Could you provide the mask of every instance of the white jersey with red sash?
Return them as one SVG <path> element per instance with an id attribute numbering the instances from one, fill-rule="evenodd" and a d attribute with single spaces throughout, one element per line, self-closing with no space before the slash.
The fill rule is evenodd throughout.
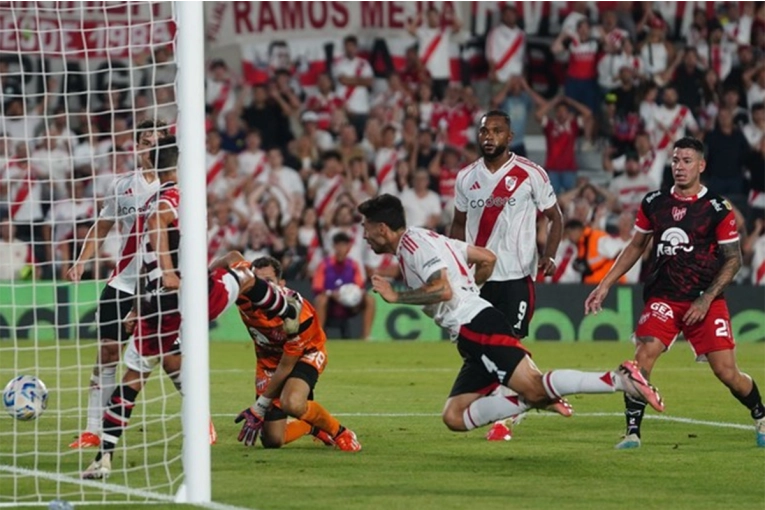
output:
<path id="1" fill-rule="evenodd" d="M 206 181 L 208 188 L 212 185 L 218 177 L 222 174 L 225 167 L 226 158 L 226 154 L 224 151 L 220 151 L 216 154 L 206 153 Z"/>
<path id="2" fill-rule="evenodd" d="M 447 31 L 441 28 L 432 28 L 424 26 L 417 29 L 417 35 L 420 60 L 433 79 L 449 79 L 451 75 L 450 61 L 449 56 L 449 36 Z"/>
<path id="3" fill-rule="evenodd" d="M 351 85 L 349 87 L 338 82 L 337 89 L 338 96 L 343 100 L 347 110 L 353 114 L 367 114 L 370 110 L 370 101 L 368 87 Z M 333 67 L 333 72 L 336 79 L 341 77 L 360 78 L 369 78 L 373 77 L 373 72 L 371 66 L 367 60 L 357 57 L 350 59 L 343 57 L 336 61 Z"/>
<path id="4" fill-rule="evenodd" d="M 495 281 L 513 280 L 536 275 L 537 268 L 536 229 L 537 211 L 543 211 L 556 204 L 556 198 L 546 171 L 528 159 L 513 154 L 503 167 L 492 174 L 486 167 L 482 158 L 464 169 L 458 175 L 455 190 L 455 208 L 467 214 L 465 231 L 467 243 L 491 249 L 498 257 L 497 264 L 490 280 Z"/>
<path id="5" fill-rule="evenodd" d="M 500 24 L 489 33 L 486 44 L 486 52 L 487 60 L 494 63 L 497 80 L 501 82 L 506 82 L 510 77 L 522 75 L 525 52 L 525 34 L 522 29 L 515 27 L 511 28 L 504 24 Z"/>
<path id="6" fill-rule="evenodd" d="M 12 220 L 17 223 L 31 223 L 43 219 L 41 199 L 41 185 L 36 177 L 34 169 L 28 162 L 24 165 L 14 157 L 6 165 L 2 177 L 8 187 L 9 215 Z"/>
<path id="7" fill-rule="evenodd" d="M 147 203 L 155 197 L 159 189 L 159 182 L 156 178 L 151 184 L 145 178 L 141 169 L 134 172 L 118 177 L 114 182 L 106 196 L 99 217 L 117 223 L 119 227 L 121 243 L 117 263 L 111 275 L 108 283 L 111 287 L 130 294 L 135 293 L 139 269 L 141 262 L 137 255 L 143 229 L 139 218 L 146 212 Z"/>

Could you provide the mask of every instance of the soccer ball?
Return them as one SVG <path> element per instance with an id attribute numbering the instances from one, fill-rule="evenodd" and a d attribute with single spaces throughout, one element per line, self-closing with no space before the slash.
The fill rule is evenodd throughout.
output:
<path id="1" fill-rule="evenodd" d="M 11 380 L 6 386 L 3 391 L 3 404 L 7 412 L 13 417 L 21 421 L 26 421 L 36 419 L 47 409 L 48 391 L 44 383 L 36 377 L 27 375 L 22 375 Z"/>
<path id="2" fill-rule="evenodd" d="M 336 290 L 337 299 L 344 307 L 353 308 L 359 305 L 363 298 L 364 291 L 357 285 L 353 283 L 346 283 Z"/>

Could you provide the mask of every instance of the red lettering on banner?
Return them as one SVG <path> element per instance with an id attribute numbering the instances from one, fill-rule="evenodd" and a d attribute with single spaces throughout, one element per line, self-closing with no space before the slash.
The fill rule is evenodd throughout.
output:
<path id="1" fill-rule="evenodd" d="M 361 24 L 362 28 L 378 28 L 383 26 L 383 9 L 386 2 L 376 1 L 371 1 L 367 2 L 361 2 Z"/>
<path id="2" fill-rule="evenodd" d="M 328 14 L 327 11 L 327 2 L 317 2 L 309 2 L 308 13 L 308 17 L 311 24 L 312 28 L 319 29 L 323 28 L 326 24 Z M 316 12 L 314 11 L 319 8 L 319 17 L 315 16 Z"/>
<path id="3" fill-rule="evenodd" d="M 258 21 L 257 25 L 260 32 L 265 31 L 267 24 L 269 29 L 275 31 L 279 30 L 271 4 L 269 1 L 261 1 L 259 4 L 260 10 L 258 14 Z"/>
<path id="4" fill-rule="evenodd" d="M 250 2 L 240 1 L 233 1 L 233 5 L 234 25 L 236 33 L 248 32 L 251 33 L 256 32 L 250 20 L 250 13 L 252 5 Z M 242 24 L 246 25 L 245 26 L 243 31 Z"/>
<path id="5" fill-rule="evenodd" d="M 304 2 L 299 1 L 295 2 L 284 1 L 286 2 L 280 2 L 282 25 L 285 30 L 298 30 L 304 28 L 304 17 L 303 6 Z"/>
<path id="6" fill-rule="evenodd" d="M 400 29 L 405 27 L 404 18 L 399 16 L 404 13 L 404 7 L 400 5 L 395 1 L 388 4 L 389 8 L 388 13 L 388 28 Z"/>
<path id="7" fill-rule="evenodd" d="M 347 6 L 343 2 L 339 1 L 333 1 L 329 3 L 332 5 L 333 9 L 332 21 L 334 26 L 338 28 L 344 28 L 348 26 L 350 18 L 349 12 Z"/>

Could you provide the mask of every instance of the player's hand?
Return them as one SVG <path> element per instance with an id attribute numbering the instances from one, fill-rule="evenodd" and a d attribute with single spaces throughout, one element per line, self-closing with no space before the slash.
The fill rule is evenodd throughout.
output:
<path id="1" fill-rule="evenodd" d="M 585 315 L 591 313 L 596 314 L 602 310 L 602 304 L 606 297 L 608 293 L 608 288 L 598 285 L 589 295 L 585 302 Z"/>
<path id="2" fill-rule="evenodd" d="M 253 408 L 247 408 L 240 413 L 235 419 L 235 423 L 239 423 L 243 421 L 242 427 L 237 439 L 246 446 L 250 446 L 254 445 L 264 425 L 264 418 L 258 415 Z"/>
<path id="3" fill-rule="evenodd" d="M 398 300 L 398 293 L 393 290 L 391 283 L 380 275 L 375 274 L 371 277 L 372 289 L 376 292 L 387 302 L 394 303 Z"/>
<path id="4" fill-rule="evenodd" d="M 557 267 L 555 260 L 551 257 L 545 257 L 539 260 L 538 269 L 546 276 L 551 276 L 554 274 Z"/>
<path id="5" fill-rule="evenodd" d="M 125 317 L 123 320 L 123 325 L 125 330 L 128 334 L 132 334 L 136 324 L 138 316 L 135 309 L 131 309 L 129 313 Z"/>
<path id="6" fill-rule="evenodd" d="M 75 262 L 69 269 L 66 274 L 67 279 L 73 282 L 79 282 L 84 272 L 84 265 L 77 262 Z"/>
<path id="7" fill-rule="evenodd" d="M 175 271 L 173 270 L 163 272 L 162 281 L 162 285 L 165 289 L 170 290 L 175 290 L 179 289 L 180 285 L 180 279 Z"/>
<path id="8" fill-rule="evenodd" d="M 696 324 L 704 320 L 711 304 L 711 300 L 706 297 L 706 295 L 703 295 L 693 301 L 683 317 L 683 322 L 689 326 Z"/>

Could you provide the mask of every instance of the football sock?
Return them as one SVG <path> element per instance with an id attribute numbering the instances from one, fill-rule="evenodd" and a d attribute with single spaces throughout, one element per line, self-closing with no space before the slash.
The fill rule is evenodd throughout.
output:
<path id="1" fill-rule="evenodd" d="M 646 402 L 641 401 L 634 398 L 625 393 L 624 395 L 626 427 L 626 435 L 634 434 L 640 437 L 640 429 L 646 406 Z"/>
<path id="2" fill-rule="evenodd" d="M 255 308 L 264 310 L 274 316 L 278 316 L 285 318 L 293 319 L 297 316 L 295 308 L 289 305 L 282 293 L 273 285 L 267 281 L 256 277 L 253 287 L 248 291 L 246 295 L 252 302 Z"/>
<path id="3" fill-rule="evenodd" d="M 105 366 L 100 368 L 100 375 L 92 374 L 90 383 L 88 400 L 87 423 L 86 431 L 97 434 L 101 431 L 101 423 L 104 410 L 108 405 L 112 393 L 116 385 L 116 366 Z"/>
<path id="4" fill-rule="evenodd" d="M 311 424 L 301 420 L 294 420 L 287 423 L 284 436 L 284 444 L 287 444 L 296 440 L 310 433 L 313 428 Z"/>
<path id="5" fill-rule="evenodd" d="M 553 399 L 561 398 L 566 395 L 580 393 L 611 393 L 621 389 L 621 381 L 614 372 L 597 373 L 593 372 L 583 372 L 575 370 L 556 370 L 545 373 L 542 377 L 543 385 L 548 396 Z"/>
<path id="6" fill-rule="evenodd" d="M 496 395 L 483 397 L 476 400 L 470 404 L 463 414 L 463 421 L 466 429 L 470 430 L 522 413 L 530 407 L 516 396 L 502 396 Z"/>
<path id="7" fill-rule="evenodd" d="M 116 446 L 129 421 L 134 406 L 138 391 L 128 386 L 123 385 L 115 389 L 111 397 L 110 404 L 104 413 L 102 425 L 103 429 L 102 442 L 101 450 L 96 457 L 96 461 L 100 460 L 103 455 L 112 453 Z"/>
<path id="8" fill-rule="evenodd" d="M 330 434 L 330 436 L 334 437 L 340 432 L 340 424 L 337 419 L 333 417 L 330 413 L 319 404 L 313 401 L 309 401 L 307 404 L 307 410 L 299 419 L 304 421 L 321 429 Z"/>
<path id="9" fill-rule="evenodd" d="M 749 409 L 753 419 L 757 420 L 765 418 L 765 408 L 763 405 L 760 393 L 756 384 L 752 378 L 752 389 L 749 394 L 743 397 L 731 390 L 731 392 L 736 399 L 743 405 Z"/>

